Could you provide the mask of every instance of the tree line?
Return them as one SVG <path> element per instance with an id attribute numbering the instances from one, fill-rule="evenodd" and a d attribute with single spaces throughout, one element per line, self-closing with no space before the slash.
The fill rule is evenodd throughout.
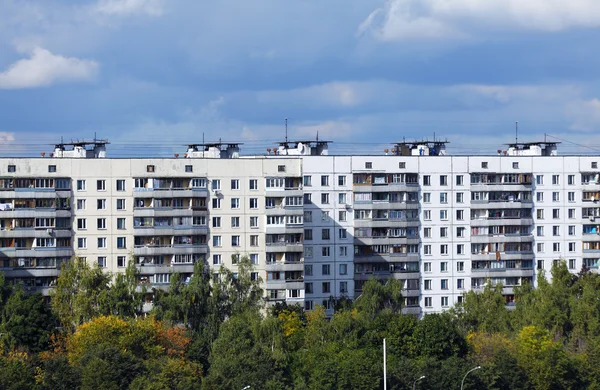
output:
<path id="1" fill-rule="evenodd" d="M 261 280 L 251 278 L 253 267 L 248 258 L 241 258 L 236 274 L 222 267 L 219 280 L 212 280 L 207 267 L 201 262 L 195 264 L 193 276 L 187 282 L 174 273 L 168 291 L 155 290 L 152 311 L 143 313 L 144 289 L 139 286 L 139 274 L 132 260 L 123 274 L 110 275 L 78 258 L 64 265 L 50 303 L 39 294 L 26 294 L 21 285 L 7 283 L 0 273 L 0 389 L 235 389 L 379 389 L 383 388 L 383 362 L 382 339 L 387 342 L 387 388 L 392 389 L 459 389 L 465 374 L 474 367 L 481 366 L 464 380 L 465 389 L 600 389 L 600 276 L 585 269 L 573 276 L 562 261 L 553 265 L 551 283 L 541 271 L 536 290 L 527 285 L 515 288 L 516 307 L 507 311 L 501 285 L 487 285 L 482 292 L 467 292 L 462 303 L 443 313 L 426 315 L 419 321 L 415 316 L 402 314 L 402 284 L 393 278 L 383 283 L 372 279 L 364 285 L 362 294 L 356 300 L 341 299 L 335 303 L 336 313 L 329 319 L 321 306 L 306 313 L 301 307 L 278 304 L 265 309 Z"/>

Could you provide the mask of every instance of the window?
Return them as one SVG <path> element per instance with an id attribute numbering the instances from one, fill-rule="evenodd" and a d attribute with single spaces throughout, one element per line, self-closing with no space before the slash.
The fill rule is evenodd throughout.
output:
<path id="1" fill-rule="evenodd" d="M 423 219 L 427 221 L 430 220 L 431 220 L 431 210 L 424 210 L 423 213 Z"/>
<path id="2" fill-rule="evenodd" d="M 458 186 L 462 186 L 464 183 L 464 176 L 462 175 L 457 175 L 456 178 L 456 185 Z"/>
<path id="3" fill-rule="evenodd" d="M 571 219 L 575 219 L 576 217 L 576 209 L 572 208 L 568 209 L 568 218 Z"/>
<path id="4" fill-rule="evenodd" d="M 345 222 L 347 219 L 347 212 L 345 211 L 339 211 L 338 220 L 341 222 Z"/>
<path id="5" fill-rule="evenodd" d="M 259 246 L 259 236 L 257 235 L 250 235 L 250 246 L 253 247 Z"/>
<path id="6" fill-rule="evenodd" d="M 106 218 L 98 218 L 97 221 L 97 229 L 101 230 L 105 230 L 106 228 Z"/>
<path id="7" fill-rule="evenodd" d="M 540 237 L 544 236 L 544 227 L 542 226 L 537 226 L 536 230 L 536 234 L 539 238 Z"/>
<path id="8" fill-rule="evenodd" d="M 98 257 L 97 259 L 97 263 L 99 268 L 105 268 L 107 266 L 106 257 Z"/>
<path id="9" fill-rule="evenodd" d="M 322 240 L 329 240 L 330 238 L 330 229 L 322 229 Z"/>
<path id="10" fill-rule="evenodd" d="M 557 185 L 561 184 L 559 182 L 559 175 L 552 175 L 552 183 L 553 185 Z"/>
<path id="11" fill-rule="evenodd" d="M 117 218 L 117 228 L 118 230 L 122 230 L 126 229 L 125 223 L 126 225 L 126 219 L 124 218 Z"/>
<path id="12" fill-rule="evenodd" d="M 83 249 L 87 248 L 87 238 L 85 238 L 79 237 L 77 240 L 77 244 L 79 249 Z"/>
<path id="13" fill-rule="evenodd" d="M 339 267 L 339 274 L 342 275 L 347 275 L 347 268 L 348 268 L 347 264 L 340 264 Z"/>
<path id="14" fill-rule="evenodd" d="M 125 199 L 117 199 L 117 204 L 116 206 L 117 210 L 125 210 Z"/>
<path id="15" fill-rule="evenodd" d="M 56 171 L 56 165 L 48 165 L 48 172 L 53 173 L 57 172 Z"/>
<path id="16" fill-rule="evenodd" d="M 425 307 L 432 307 L 432 297 L 425 297 L 424 299 Z"/>
<path id="17" fill-rule="evenodd" d="M 372 169 L 372 162 L 365 162 L 365 169 Z"/>
<path id="18" fill-rule="evenodd" d="M 218 265 L 222 264 L 222 255 L 220 254 L 213 254 L 213 265 Z"/>
<path id="19" fill-rule="evenodd" d="M 406 163 L 404 162 L 399 162 L 399 169 L 405 169 L 406 167 Z"/>
<path id="20" fill-rule="evenodd" d="M 344 257 L 348 256 L 347 255 L 347 247 L 345 246 L 340 246 L 339 249 L 339 256 Z"/>
<path id="21" fill-rule="evenodd" d="M 431 272 L 432 268 L 431 266 L 431 262 L 425 262 L 424 265 L 424 272 Z"/>
<path id="22" fill-rule="evenodd" d="M 447 210 L 440 210 L 440 220 L 446 220 L 448 219 L 448 215 Z"/>
<path id="23" fill-rule="evenodd" d="M 428 279 L 425 279 L 424 282 L 424 290 L 431 290 L 432 288 L 432 280 Z"/>
<path id="24" fill-rule="evenodd" d="M 553 243 L 553 252 L 560 252 L 560 243 Z"/>
<path id="25" fill-rule="evenodd" d="M 342 175 L 338 176 L 338 186 L 346 186 L 346 177 L 345 175 Z"/>
<path id="26" fill-rule="evenodd" d="M 447 175 L 440 175 L 440 186 L 447 186 L 448 184 Z"/>
<path id="27" fill-rule="evenodd" d="M 100 249 L 106 248 L 107 246 L 107 241 L 106 237 L 98 237 L 97 240 L 97 247 Z"/>
<path id="28" fill-rule="evenodd" d="M 423 202 L 426 203 L 430 203 L 431 201 L 431 193 L 423 193 Z"/>
<path id="29" fill-rule="evenodd" d="M 429 175 L 424 175 L 423 178 L 423 185 L 426 186 L 430 186 L 431 184 L 431 176 Z"/>
<path id="30" fill-rule="evenodd" d="M 250 228 L 258 228 L 259 226 L 258 217 L 256 216 L 251 216 L 250 219 Z"/>
<path id="31" fill-rule="evenodd" d="M 338 196 L 338 204 L 343 205 L 341 204 L 346 204 L 346 201 L 347 197 L 346 193 L 339 193 Z"/>
<path id="32" fill-rule="evenodd" d="M 286 172 L 286 166 L 284 165 L 278 165 L 278 172 Z"/>
<path id="33" fill-rule="evenodd" d="M 460 290 L 464 289 L 464 279 L 457 279 L 457 289 Z"/>
<path id="34" fill-rule="evenodd" d="M 553 219 L 559 219 L 560 217 L 560 209 L 553 209 Z"/>
<path id="35" fill-rule="evenodd" d="M 221 198 L 213 198 L 212 201 L 212 208 L 215 209 L 220 209 L 221 207 Z"/>
<path id="36" fill-rule="evenodd" d="M 307 241 L 313 240 L 313 230 L 311 229 L 304 229 L 304 240 Z"/>
<path id="37" fill-rule="evenodd" d="M 329 176 L 327 175 L 322 175 L 321 178 L 321 186 L 329 186 Z"/>
<path id="38" fill-rule="evenodd" d="M 102 210 L 106 209 L 106 199 L 97 199 L 97 210 Z"/>
<path id="39" fill-rule="evenodd" d="M 576 259 L 569 259 L 568 264 L 569 269 L 573 270 L 576 269 Z"/>
<path id="40" fill-rule="evenodd" d="M 466 235 L 466 228 L 464 227 L 457 227 L 456 230 L 456 237 L 459 238 L 464 238 Z"/>
<path id="41" fill-rule="evenodd" d="M 441 192 L 440 195 L 440 203 L 443 204 L 449 203 L 448 202 L 448 194 L 445 192 Z"/>
<path id="42" fill-rule="evenodd" d="M 488 162 L 481 162 L 481 168 L 483 169 L 487 169 L 488 167 Z"/>
<path id="43" fill-rule="evenodd" d="M 340 294 L 346 294 L 348 291 L 348 282 L 344 281 L 339 283 L 340 289 Z"/>
<path id="44" fill-rule="evenodd" d="M 329 257 L 330 255 L 330 247 L 326 246 L 325 246 L 323 247 L 322 248 L 322 257 Z"/>
<path id="45" fill-rule="evenodd" d="M 106 189 L 106 184 L 105 180 L 97 180 L 97 191 L 105 191 Z"/>
<path id="46" fill-rule="evenodd" d="M 572 253 L 573 252 L 575 252 L 575 245 L 577 245 L 573 242 L 569 242 L 568 245 L 568 251 Z"/>
<path id="47" fill-rule="evenodd" d="M 432 250 L 431 245 L 424 245 L 423 248 L 424 255 L 430 255 L 432 254 Z"/>
<path id="48" fill-rule="evenodd" d="M 560 226 L 553 226 L 553 236 L 560 236 Z"/>
<path id="49" fill-rule="evenodd" d="M 222 245 L 221 236 L 214 236 L 212 237 L 213 241 L 213 247 L 221 247 Z"/>
<path id="50" fill-rule="evenodd" d="M 536 184 L 539 185 L 543 185 L 544 183 L 544 176 L 542 175 L 536 175 Z"/>
<path id="51" fill-rule="evenodd" d="M 339 231 L 339 239 L 347 239 L 347 230 L 343 228 L 340 228 Z"/>
<path id="52" fill-rule="evenodd" d="M 560 193 L 558 192 L 553 192 L 552 194 L 552 198 L 553 202 L 559 202 L 560 200 Z"/>
<path id="53" fill-rule="evenodd" d="M 330 275 L 330 265 L 328 264 L 323 264 L 322 267 L 322 275 Z"/>
<path id="54" fill-rule="evenodd" d="M 543 202 L 543 192 L 537 192 L 536 194 L 536 198 L 537 202 Z"/>
<path id="55" fill-rule="evenodd" d="M 570 225 L 569 227 L 568 225 L 568 235 L 570 236 L 574 236 L 575 234 L 575 227 L 574 225 Z"/>
<path id="56" fill-rule="evenodd" d="M 87 227 L 86 220 L 85 218 L 78 218 L 77 221 L 77 226 L 78 230 L 86 230 Z"/>
<path id="57" fill-rule="evenodd" d="M 8 165 L 8 171 L 9 173 L 13 173 L 16 172 L 16 166 L 14 165 Z"/>
<path id="58" fill-rule="evenodd" d="M 537 270 L 543 270 L 544 268 L 544 260 L 537 260 L 537 262 L 536 266 Z"/>
<path id="59" fill-rule="evenodd" d="M 519 163 L 517 162 L 512 162 L 512 168 L 514 169 L 518 169 L 519 167 Z"/>
<path id="60" fill-rule="evenodd" d="M 241 245 L 240 242 L 240 236 L 238 235 L 233 235 L 231 239 L 231 245 L 234 247 L 239 247 Z"/>
<path id="61" fill-rule="evenodd" d="M 250 201 L 250 209 L 257 209 L 258 207 L 258 198 L 250 198 L 249 203 Z"/>
<path id="62" fill-rule="evenodd" d="M 568 175 L 568 185 L 575 185 L 575 175 Z"/>
<path id="63" fill-rule="evenodd" d="M 463 220 L 464 220 L 464 210 L 456 210 L 456 219 L 460 221 Z"/>
<path id="64" fill-rule="evenodd" d="M 117 237 L 117 248 L 120 249 L 126 249 L 126 237 Z"/>
<path id="65" fill-rule="evenodd" d="M 232 217 L 231 218 L 231 227 L 234 228 L 239 228 L 240 226 L 240 217 L 234 217 L 236 216 Z"/>
<path id="66" fill-rule="evenodd" d="M 446 227 L 441 227 L 440 230 L 440 237 L 443 238 L 448 237 L 448 228 Z"/>
<path id="67" fill-rule="evenodd" d="M 536 213 L 536 216 L 538 220 L 543 220 L 544 218 L 544 210 L 542 209 L 538 209 Z"/>
<path id="68" fill-rule="evenodd" d="M 126 266 L 126 257 L 124 256 L 117 256 L 117 267 L 122 268 Z"/>
<path id="69" fill-rule="evenodd" d="M 306 193 L 304 194 L 304 198 L 303 202 L 305 205 L 310 204 L 312 203 L 311 196 L 311 194 L 310 193 Z"/>
<path id="70" fill-rule="evenodd" d="M 462 261 L 460 261 L 456 263 L 457 267 L 457 272 L 464 272 L 464 262 Z"/>
<path id="71" fill-rule="evenodd" d="M 463 203 L 464 201 L 464 193 L 460 192 L 457 192 L 456 195 L 456 203 Z"/>
<path id="72" fill-rule="evenodd" d="M 464 244 L 457 244 L 456 248 L 457 254 L 457 255 L 461 255 L 465 254 Z"/>
<path id="73" fill-rule="evenodd" d="M 191 165 L 185 165 L 185 171 L 186 173 L 190 173 L 193 172 L 193 166 Z"/>
<path id="74" fill-rule="evenodd" d="M 431 238 L 432 236 L 432 229 L 431 227 L 427 227 L 425 228 L 424 229 L 424 238 Z"/>
<path id="75" fill-rule="evenodd" d="M 125 180 L 123 179 L 118 179 L 120 180 L 116 180 L 116 190 L 121 192 L 126 190 Z"/>
<path id="76" fill-rule="evenodd" d="M 86 189 L 86 180 L 77 180 L 76 185 L 78 191 L 85 191 Z"/>
<path id="77" fill-rule="evenodd" d="M 231 190 L 239 190 L 239 179 L 232 179 L 231 182 Z"/>
<path id="78" fill-rule="evenodd" d="M 239 209 L 240 207 L 240 199 L 238 198 L 232 198 L 231 201 L 231 209 Z"/>
<path id="79" fill-rule="evenodd" d="M 446 296 L 442 296 L 441 299 L 441 306 L 444 307 L 448 307 L 449 305 L 449 298 Z"/>
<path id="80" fill-rule="evenodd" d="M 440 265 L 440 272 L 448 272 L 448 262 L 441 262 Z"/>
<path id="81" fill-rule="evenodd" d="M 575 192 L 568 192 L 568 201 L 571 202 L 575 202 Z"/>
<path id="82" fill-rule="evenodd" d="M 321 204 L 329 204 L 329 193 L 322 193 L 321 196 Z"/>
<path id="83" fill-rule="evenodd" d="M 440 284 L 442 290 L 448 290 L 449 286 L 448 288 L 448 279 L 442 279 Z"/>
<path id="84" fill-rule="evenodd" d="M 593 169 L 597 169 L 598 167 L 597 162 L 591 162 L 591 168 Z"/>
<path id="85" fill-rule="evenodd" d="M 543 253 L 544 251 L 544 243 L 537 243 L 536 246 L 536 251 L 539 253 Z"/>
<path id="86" fill-rule="evenodd" d="M 148 173 L 152 173 L 155 172 L 155 166 L 153 165 L 147 165 L 147 167 L 146 168 Z"/>
<path id="87" fill-rule="evenodd" d="M 213 179 L 211 182 L 212 191 L 213 190 L 220 190 L 221 188 L 221 181 L 218 179 Z"/>
<path id="88" fill-rule="evenodd" d="M 448 255 L 448 245 L 446 244 L 441 244 L 440 247 L 440 254 L 443 255 Z"/>
<path id="89" fill-rule="evenodd" d="M 250 179 L 249 182 L 249 189 L 252 190 L 258 190 L 258 180 L 256 179 Z"/>
<path id="90" fill-rule="evenodd" d="M 86 200 L 84 199 L 78 199 L 77 202 L 77 210 L 84 210 L 86 207 Z"/>
<path id="91" fill-rule="evenodd" d="M 323 294 L 327 294 L 331 292 L 330 289 L 330 282 L 322 282 L 322 292 Z M 328 301 L 324 301 L 325 304 Z"/>
<path id="92" fill-rule="evenodd" d="M 212 227 L 215 228 L 220 228 L 221 226 L 221 217 L 212 217 Z"/>

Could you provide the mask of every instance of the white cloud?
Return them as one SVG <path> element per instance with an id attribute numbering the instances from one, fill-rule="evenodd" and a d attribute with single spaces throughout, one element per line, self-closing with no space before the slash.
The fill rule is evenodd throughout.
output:
<path id="1" fill-rule="evenodd" d="M 570 103 L 567 107 L 566 114 L 568 117 L 572 118 L 573 122 L 569 129 L 579 131 L 591 131 L 600 129 L 600 101 L 597 97 L 591 100 L 582 100 Z"/>
<path id="2" fill-rule="evenodd" d="M 163 4 L 162 0 L 100 0 L 95 7 L 95 11 L 102 14 L 118 16 L 123 16 L 141 14 L 145 14 L 151 16 L 160 16 L 163 12 Z"/>
<path id="3" fill-rule="evenodd" d="M 56 55 L 45 49 L 37 47 L 32 50 L 30 58 L 19 60 L 8 67 L 8 69 L 0 73 L 0 89 L 14 89 L 31 88 L 47 86 L 60 82 L 79 81 L 86 81 L 94 78 L 97 72 L 99 65 L 94 61 Z"/>
<path id="4" fill-rule="evenodd" d="M 446 39 L 471 37 L 476 38 L 487 31 L 498 31 L 515 29 L 551 32 L 581 27 L 586 28 L 600 27 L 600 3 L 596 0 L 484 0 L 388 0 L 385 5 L 371 13 L 358 28 L 358 35 L 370 31 L 379 39 L 385 41 L 421 39 Z"/>

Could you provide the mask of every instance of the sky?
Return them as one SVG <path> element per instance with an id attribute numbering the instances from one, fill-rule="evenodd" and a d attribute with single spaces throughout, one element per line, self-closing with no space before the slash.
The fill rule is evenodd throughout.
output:
<path id="1" fill-rule="evenodd" d="M 392 142 L 437 137 L 447 139 L 450 154 L 494 153 L 505 143 L 514 141 L 517 120 L 519 141 L 563 141 L 558 153 L 600 153 L 600 7 L 598 0 L 289 0 L 0 0 L 0 155 L 38 155 L 40 151 L 51 151 L 55 142 L 99 138 L 110 140 L 109 157 L 183 154 L 186 144 L 221 140 L 243 142 L 242 153 L 261 153 L 285 137 L 284 118 L 288 118 L 288 137 L 332 140 L 331 153 L 382 153 Z"/>

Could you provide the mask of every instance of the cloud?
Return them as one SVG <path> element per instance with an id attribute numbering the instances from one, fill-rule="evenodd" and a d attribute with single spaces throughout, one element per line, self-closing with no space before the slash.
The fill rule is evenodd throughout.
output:
<path id="1" fill-rule="evenodd" d="M 103 14 L 117 16 L 125 16 L 141 14 L 145 14 L 151 16 L 160 16 L 163 12 L 163 4 L 162 0 L 100 0 L 94 8 L 96 12 Z"/>
<path id="2" fill-rule="evenodd" d="M 388 0 L 385 5 L 372 12 L 358 27 L 357 34 L 361 35 L 370 32 L 378 39 L 384 41 L 402 41 L 418 39 L 451 39 L 480 38 L 480 33 L 509 30 L 526 30 L 548 32 L 562 31 L 575 28 L 600 28 L 600 3 L 596 0 L 484 0 Z"/>
<path id="3" fill-rule="evenodd" d="M 566 112 L 568 117 L 572 118 L 573 122 L 569 129 L 577 131 L 583 131 L 587 132 L 600 129 L 600 101 L 597 97 L 591 100 L 582 100 L 570 103 L 567 107 Z"/>
<path id="4" fill-rule="evenodd" d="M 45 49 L 38 47 L 33 49 L 30 58 L 19 60 L 8 67 L 8 69 L 0 73 L 0 89 L 14 89 L 31 88 L 47 86 L 60 82 L 85 81 L 93 79 L 97 72 L 99 65 L 94 61 L 56 55 Z"/>

